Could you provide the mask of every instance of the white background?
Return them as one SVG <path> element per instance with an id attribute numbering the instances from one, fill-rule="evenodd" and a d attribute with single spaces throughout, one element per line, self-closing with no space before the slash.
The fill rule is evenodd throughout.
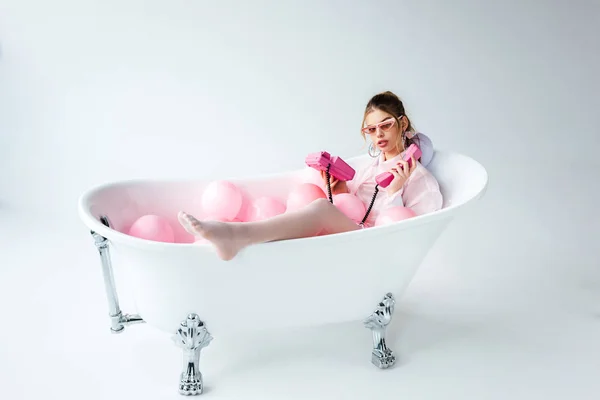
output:
<path id="1" fill-rule="evenodd" d="M 373 2 L 325 1 L 149 1 L 1 0 L 0 11 L 0 302 L 4 321 L 0 333 L 0 397 L 13 399 L 64 398 L 175 398 L 181 356 L 168 340 L 145 326 L 129 327 L 123 335 L 110 336 L 98 256 L 76 213 L 77 197 L 92 184 L 138 177 L 205 177 L 242 176 L 300 167 L 307 152 L 325 149 L 347 157 L 366 150 L 358 131 L 365 103 L 376 92 L 390 89 L 401 96 L 416 127 L 430 136 L 437 147 L 462 152 L 482 162 L 490 174 L 490 191 L 471 214 L 455 222 L 435 245 L 399 306 L 391 342 L 402 358 L 398 368 L 381 373 L 368 363 L 369 333 L 358 323 L 261 337 L 216 339 L 201 359 L 210 398 L 397 398 L 442 399 L 471 397 L 482 399 L 597 399 L 600 391 L 600 260 L 598 224 L 600 130 L 597 111 L 600 107 L 600 4 L 596 1 L 383 1 Z"/>

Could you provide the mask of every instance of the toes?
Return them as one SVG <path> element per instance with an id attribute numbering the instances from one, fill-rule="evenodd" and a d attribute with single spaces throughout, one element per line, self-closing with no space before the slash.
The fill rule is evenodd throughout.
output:
<path id="1" fill-rule="evenodd" d="M 195 219 L 190 219 L 190 221 L 189 221 L 192 227 L 196 229 L 200 229 L 201 227 L 201 225 L 199 221 Z"/>
<path id="2" fill-rule="evenodd" d="M 194 217 L 182 211 L 178 213 L 178 219 L 182 222 L 186 223 L 193 226 L 199 226 L 200 224 L 198 220 Z"/>
<path id="3" fill-rule="evenodd" d="M 190 215 L 183 212 L 178 212 L 178 219 L 180 223 L 190 234 L 197 235 L 201 231 L 202 225 L 197 219 Z"/>
<path id="4" fill-rule="evenodd" d="M 177 217 L 181 224 L 182 223 L 186 223 L 187 221 L 187 214 L 182 211 L 180 211 L 177 216 Z"/>
<path id="5" fill-rule="evenodd" d="M 199 220 L 198 220 L 194 217 L 191 215 L 186 214 L 184 218 L 185 218 L 187 222 L 194 226 L 199 226 L 200 224 Z"/>

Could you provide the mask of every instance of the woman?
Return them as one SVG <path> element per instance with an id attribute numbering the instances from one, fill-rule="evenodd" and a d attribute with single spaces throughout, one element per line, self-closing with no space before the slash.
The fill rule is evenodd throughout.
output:
<path id="1" fill-rule="evenodd" d="M 375 175 L 389 170 L 394 176 L 392 182 L 383 190 L 378 193 L 368 218 L 363 225 L 358 225 L 326 199 L 318 199 L 301 209 L 256 222 L 236 222 L 200 221 L 185 212 L 180 212 L 178 218 L 183 227 L 194 236 L 206 239 L 214 245 L 220 258 L 224 260 L 232 260 L 245 246 L 272 241 L 307 237 L 319 234 L 332 234 L 350 231 L 372 226 L 379 213 L 387 207 L 396 206 L 410 207 L 417 215 L 439 210 L 442 206 L 442 196 L 436 179 L 413 157 L 410 169 L 407 162 L 402 160 L 403 151 L 415 140 L 415 132 L 406 114 L 402 101 L 392 92 L 387 91 L 376 95 L 369 101 L 365 109 L 361 131 L 364 138 L 370 137 L 369 153 L 375 160 L 358 172 L 352 181 L 344 182 L 331 179 L 332 193 L 353 193 L 365 204 L 370 204 L 375 190 Z"/>

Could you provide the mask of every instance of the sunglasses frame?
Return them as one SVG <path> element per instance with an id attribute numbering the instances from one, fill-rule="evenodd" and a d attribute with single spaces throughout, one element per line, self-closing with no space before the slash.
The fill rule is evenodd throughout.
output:
<path id="1" fill-rule="evenodd" d="M 370 135 L 376 133 L 379 128 L 385 132 L 389 131 L 403 116 L 404 115 L 400 115 L 397 119 L 392 116 L 378 123 L 364 127 L 360 130 L 365 134 L 366 134 Z M 381 126 L 390 123 L 391 121 L 391 124 L 389 128 L 385 129 L 381 128 Z M 372 128 L 376 129 L 372 132 L 367 131 L 371 129 L 372 129 Z"/>

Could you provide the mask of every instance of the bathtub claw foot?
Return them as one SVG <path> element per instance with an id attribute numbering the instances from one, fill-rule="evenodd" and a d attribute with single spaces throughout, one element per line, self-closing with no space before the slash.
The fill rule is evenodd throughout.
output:
<path id="1" fill-rule="evenodd" d="M 373 336 L 373 345 L 371 362 L 377 367 L 381 369 L 385 369 L 394 365 L 396 361 L 396 357 L 391 349 L 387 347 L 385 336 L 387 327 L 391 321 L 394 310 L 395 300 L 391 293 L 387 293 L 372 314 L 363 321 L 364 327 L 371 329 Z"/>
<path id="2" fill-rule="evenodd" d="M 179 393 L 186 396 L 195 395 L 200 395 L 203 391 L 203 380 L 202 375 L 199 369 L 199 364 L 201 349 L 209 345 L 213 338 L 197 314 L 192 313 L 187 316 L 186 320 L 182 321 L 176 333 L 172 338 L 176 345 L 183 349 L 184 354 L 183 359 L 183 371 L 180 376 Z"/>
<path id="3" fill-rule="evenodd" d="M 372 354 L 371 362 L 377 367 L 381 369 L 385 369 L 390 367 L 395 364 L 396 358 L 392 350 L 388 348 L 383 351 L 373 349 Z"/>

